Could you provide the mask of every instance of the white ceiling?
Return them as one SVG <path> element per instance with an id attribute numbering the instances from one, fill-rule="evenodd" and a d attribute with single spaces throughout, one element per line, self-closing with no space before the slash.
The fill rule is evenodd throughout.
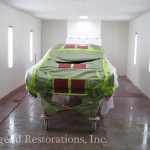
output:
<path id="1" fill-rule="evenodd" d="M 7 4 L 30 14 L 41 19 L 78 19 L 80 15 L 87 15 L 90 19 L 111 20 L 116 20 L 127 21 L 131 20 L 140 15 L 150 10 L 150 0 L 0 0 L 0 2 Z"/>

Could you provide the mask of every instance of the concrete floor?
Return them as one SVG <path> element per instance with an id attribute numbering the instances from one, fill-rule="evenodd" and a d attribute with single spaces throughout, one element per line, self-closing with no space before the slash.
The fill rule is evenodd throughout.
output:
<path id="1" fill-rule="evenodd" d="M 109 114 L 105 115 L 103 119 L 99 121 L 97 129 L 95 133 L 91 132 L 91 122 L 82 116 L 68 112 L 61 113 L 54 117 L 53 119 L 49 120 L 49 129 L 47 132 L 44 128 L 43 122 L 43 118 L 40 117 L 43 112 L 42 106 L 39 101 L 29 97 L 28 94 L 25 98 L 18 106 L 6 119 L 0 126 L 0 149 L 3 150 L 49 150 L 104 150 L 150 150 L 150 100 L 139 91 L 128 79 L 124 77 L 119 77 L 119 83 L 120 85 L 116 92 L 114 96 L 114 102 L 115 108 L 110 111 Z M 21 89 L 23 90 L 18 91 L 17 96 L 20 97 L 25 94 L 25 89 Z M 16 95 L 16 93 L 14 97 L 10 96 L 12 100 Z M 3 105 L 0 105 L 0 110 L 1 109 Z"/>

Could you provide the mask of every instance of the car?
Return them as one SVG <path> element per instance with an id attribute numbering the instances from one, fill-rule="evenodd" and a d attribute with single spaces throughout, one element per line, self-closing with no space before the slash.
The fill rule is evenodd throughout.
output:
<path id="1" fill-rule="evenodd" d="M 34 96 L 39 95 L 43 106 L 45 111 L 48 116 L 54 116 L 58 112 L 64 110 L 69 110 L 86 116 L 87 117 L 95 117 L 101 105 L 105 98 L 113 94 L 117 86 L 117 77 L 115 69 L 107 59 L 101 46 L 90 44 L 87 45 L 83 44 L 59 44 L 48 50 L 44 57 L 34 66 L 29 69 L 26 74 L 26 85 L 30 93 Z M 79 98 L 79 102 L 74 105 L 66 105 L 72 96 Z M 62 103 L 54 100 L 53 96 L 57 96 L 62 95 Z M 67 97 L 67 102 L 63 101 L 64 97 Z"/>

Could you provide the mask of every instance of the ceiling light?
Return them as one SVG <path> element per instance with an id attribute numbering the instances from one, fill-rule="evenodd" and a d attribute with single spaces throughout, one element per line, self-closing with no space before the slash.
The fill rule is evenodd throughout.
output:
<path id="1" fill-rule="evenodd" d="M 71 0 L 74 1 L 86 1 L 84 0 Z"/>
<path id="2" fill-rule="evenodd" d="M 88 19 L 88 16 L 81 16 L 78 18 L 83 19 Z"/>

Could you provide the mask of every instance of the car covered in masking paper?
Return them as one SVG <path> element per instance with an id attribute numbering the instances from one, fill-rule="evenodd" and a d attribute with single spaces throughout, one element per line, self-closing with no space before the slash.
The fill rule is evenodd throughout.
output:
<path id="1" fill-rule="evenodd" d="M 98 110 L 105 97 L 113 94 L 117 86 L 116 81 L 117 79 L 114 67 L 110 63 L 105 56 L 103 51 L 101 47 L 97 45 L 93 45 L 91 44 L 87 45 L 71 44 L 60 44 L 48 50 L 44 57 L 35 65 L 28 70 L 26 74 L 26 85 L 31 94 L 35 96 L 37 94 L 40 96 L 41 102 L 46 113 L 50 116 L 54 115 L 65 107 L 65 104 L 55 102 L 51 99 L 54 95 L 77 96 L 82 96 L 82 101 L 77 105 L 69 107 L 69 110 L 78 113 L 85 115 L 87 117 L 94 117 Z"/>

